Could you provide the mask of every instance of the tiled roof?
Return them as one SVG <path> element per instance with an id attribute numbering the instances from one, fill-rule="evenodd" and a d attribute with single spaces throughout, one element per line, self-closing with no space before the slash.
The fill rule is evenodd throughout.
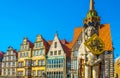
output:
<path id="1" fill-rule="evenodd" d="M 49 40 L 48 43 L 50 46 L 52 44 L 52 40 Z"/>
<path id="2" fill-rule="evenodd" d="M 34 45 L 31 41 L 27 39 L 28 44 L 29 42 L 30 48 L 32 48 L 34 47 Z"/>
<path id="3" fill-rule="evenodd" d="M 105 50 L 110 51 L 112 51 L 113 50 L 112 41 L 110 29 L 110 25 L 108 24 L 103 24 L 103 26 L 102 24 L 99 32 L 99 36 L 103 41 L 105 44 Z"/>
<path id="4" fill-rule="evenodd" d="M 0 57 L 3 58 L 4 56 L 4 52 L 0 52 Z"/>
<path id="5" fill-rule="evenodd" d="M 50 46 L 48 42 L 43 38 L 42 37 L 43 43 L 44 44 L 46 51 L 46 55 L 48 51 Z"/>
<path id="6" fill-rule="evenodd" d="M 15 50 L 12 51 L 16 54 L 16 57 L 18 57 L 18 52 Z"/>
<path id="7" fill-rule="evenodd" d="M 71 49 L 75 43 L 78 39 L 78 38 L 81 33 L 83 28 L 81 27 L 77 28 L 75 28 L 74 31 L 74 36 L 72 42 L 69 42 L 69 44 L 67 44 L 68 48 Z"/>
<path id="8" fill-rule="evenodd" d="M 110 29 L 110 25 L 108 24 L 102 24 L 100 29 L 99 32 L 99 36 L 103 41 L 105 44 L 105 50 L 108 51 L 112 51 L 113 50 L 112 43 L 111 34 Z M 74 36 L 72 42 L 70 42 L 67 46 L 71 49 L 73 45 L 74 45 L 82 31 L 83 28 L 81 27 L 77 28 L 75 28 L 74 32 Z"/>
<path id="9" fill-rule="evenodd" d="M 66 40 L 60 40 L 60 42 L 64 51 L 65 52 L 67 57 L 70 57 L 71 55 L 70 49 L 67 47 L 68 43 Z"/>

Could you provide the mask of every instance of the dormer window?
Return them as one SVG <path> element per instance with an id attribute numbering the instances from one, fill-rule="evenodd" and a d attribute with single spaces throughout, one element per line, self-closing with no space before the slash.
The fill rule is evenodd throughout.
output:
<path id="1" fill-rule="evenodd" d="M 57 42 L 54 43 L 54 48 L 57 48 Z"/>

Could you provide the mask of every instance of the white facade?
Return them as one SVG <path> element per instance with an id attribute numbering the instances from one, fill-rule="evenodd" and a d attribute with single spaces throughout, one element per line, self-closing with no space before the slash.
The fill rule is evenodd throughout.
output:
<path id="1" fill-rule="evenodd" d="M 7 53 L 6 51 L 6 55 L 5 53 L 2 61 L 2 76 L 12 76 L 12 77 L 16 76 L 17 73 L 16 73 L 17 59 L 17 54 L 15 50 L 11 47 L 9 47 Z"/>
<path id="2" fill-rule="evenodd" d="M 67 78 L 67 68 L 66 70 L 67 66 L 67 60 L 66 62 L 67 55 L 65 51 L 66 50 L 64 50 L 62 45 L 64 45 L 58 38 L 57 34 L 56 34 L 52 43 L 48 52 L 47 57 L 47 64 L 46 68 L 47 66 L 46 71 L 48 78 Z"/>

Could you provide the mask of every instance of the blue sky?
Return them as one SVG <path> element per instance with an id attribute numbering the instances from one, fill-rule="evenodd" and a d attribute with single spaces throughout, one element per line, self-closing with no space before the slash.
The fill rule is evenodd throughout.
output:
<path id="1" fill-rule="evenodd" d="M 22 42 L 23 38 L 23 37 L 27 36 L 33 43 L 35 41 L 37 33 L 38 34 L 42 34 L 43 37 L 47 40 L 52 40 L 56 31 L 58 31 L 60 39 L 63 39 L 72 40 L 73 35 L 73 31 L 75 27 L 79 27 L 83 25 L 83 20 L 85 17 L 89 8 L 89 0 L 0 0 L 0 44 L 0 50 L 5 52 L 10 44 L 12 46 L 16 49 L 19 50 L 21 42 Z M 115 57 L 118 55 L 120 55 L 120 28 L 119 24 L 120 14 L 120 10 L 119 6 L 120 0 L 95 0 L 95 8 L 100 16 L 101 16 L 101 24 L 110 23 L 111 27 L 111 33 L 113 42 L 115 49 Z"/>

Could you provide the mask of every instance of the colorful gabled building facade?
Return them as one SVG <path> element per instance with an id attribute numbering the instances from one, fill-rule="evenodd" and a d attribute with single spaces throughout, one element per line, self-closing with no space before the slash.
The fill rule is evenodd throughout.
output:
<path id="1" fill-rule="evenodd" d="M 23 40 L 22 44 L 20 46 L 20 50 L 18 52 L 18 58 L 17 71 L 17 75 L 18 77 L 31 78 L 31 76 L 32 70 L 31 72 L 32 66 L 32 58 L 31 60 L 32 54 L 32 50 L 34 45 L 33 44 L 30 40 L 27 40 L 29 39 L 25 37 Z"/>
<path id="2" fill-rule="evenodd" d="M 43 35 L 38 35 L 34 44 L 34 45 L 32 53 L 32 77 L 36 78 L 34 77 L 38 78 L 39 76 L 41 78 L 45 78 L 46 74 L 46 55 L 48 51 L 49 47 L 49 45 L 47 41 L 41 36 Z"/>
<path id="3" fill-rule="evenodd" d="M 50 48 L 46 57 L 47 57 L 47 61 L 46 70 L 47 78 L 70 78 L 70 54 L 69 50 L 66 46 L 66 42 L 67 43 L 64 39 L 63 41 L 59 40 L 58 35 L 59 34 L 55 34 L 54 41 L 53 39 L 51 46 L 50 44 Z"/>
<path id="4" fill-rule="evenodd" d="M 7 51 L 4 55 L 4 56 L 2 60 L 2 73 L 1 77 L 5 77 L 6 78 L 6 77 L 11 78 L 16 78 L 17 76 L 17 64 L 18 54 L 16 50 L 14 49 L 12 48 L 14 47 L 9 46 Z"/>

